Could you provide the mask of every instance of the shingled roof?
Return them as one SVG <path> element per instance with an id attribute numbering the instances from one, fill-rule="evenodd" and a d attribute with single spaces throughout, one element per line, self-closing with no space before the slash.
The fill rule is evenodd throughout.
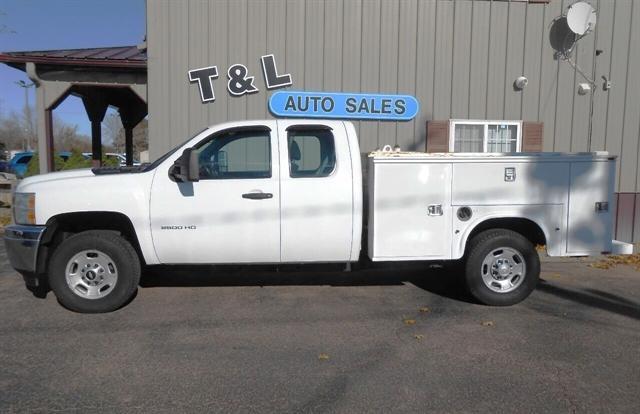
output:
<path id="1" fill-rule="evenodd" d="M 0 53 L 0 61 L 9 64 L 22 64 L 29 62 L 40 64 L 64 65 L 102 67 L 123 68 L 135 68 L 146 69 L 147 65 L 147 58 L 146 49 L 135 46 L 124 46 L 120 47 L 107 47 L 97 48 L 31 51 L 7 52 Z"/>

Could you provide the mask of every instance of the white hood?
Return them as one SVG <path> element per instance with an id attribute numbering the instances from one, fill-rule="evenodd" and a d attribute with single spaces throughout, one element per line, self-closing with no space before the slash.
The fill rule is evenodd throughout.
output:
<path id="1" fill-rule="evenodd" d="M 130 217 L 134 216 L 143 217 L 148 220 L 149 193 L 154 172 L 141 172 L 106 174 L 95 175 L 89 168 L 80 170 L 64 171 L 34 176 L 22 180 L 18 186 L 16 192 L 35 193 L 36 207 L 36 220 L 38 224 L 46 224 L 51 217 L 60 214 L 76 212 L 99 211 L 106 211 L 121 212 Z"/>
<path id="2" fill-rule="evenodd" d="M 92 169 L 79 169 L 77 170 L 63 171 L 33 176 L 23 179 L 19 184 L 16 191 L 18 192 L 25 191 L 30 191 L 29 188 L 35 185 L 48 182 L 71 179 L 86 178 L 95 176 L 91 170 Z"/>

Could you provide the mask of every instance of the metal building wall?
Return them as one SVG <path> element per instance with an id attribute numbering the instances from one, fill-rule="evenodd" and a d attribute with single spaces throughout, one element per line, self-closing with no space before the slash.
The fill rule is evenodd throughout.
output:
<path id="1" fill-rule="evenodd" d="M 399 144 L 405 149 L 424 149 L 427 120 L 459 118 L 519 119 L 544 122 L 544 150 L 555 151 L 607 150 L 619 156 L 617 189 L 621 194 L 620 207 L 633 210 L 618 225 L 629 239 L 635 231 L 640 238 L 640 171 L 638 167 L 640 122 L 640 65 L 640 0 L 591 0 L 598 11 L 597 30 L 580 40 L 573 53 L 578 65 L 601 85 L 603 74 L 614 82 L 610 91 L 597 90 L 593 100 L 592 143 L 587 148 L 591 96 L 578 95 L 577 84 L 585 80 L 567 63 L 555 59 L 549 36 L 550 25 L 575 0 L 551 0 L 549 4 L 531 4 L 520 1 L 456 0 L 209 0 L 147 0 L 150 152 L 153 159 L 205 126 L 227 120 L 268 117 L 267 104 L 268 96 L 258 59 L 265 53 L 274 53 L 280 71 L 292 74 L 295 90 L 407 93 L 417 96 L 422 108 L 415 121 L 398 123 L 365 121 L 357 123 L 363 152 L 388 143 Z M 259 93 L 235 98 L 226 92 L 226 69 L 233 63 L 244 63 L 255 78 Z M 188 83 L 187 70 L 216 64 L 221 75 L 214 83 L 216 102 L 202 105 L 196 85 Z M 514 90 L 513 81 L 522 74 L 530 80 L 523 92 Z M 596 48 L 604 52 L 595 58 Z"/>

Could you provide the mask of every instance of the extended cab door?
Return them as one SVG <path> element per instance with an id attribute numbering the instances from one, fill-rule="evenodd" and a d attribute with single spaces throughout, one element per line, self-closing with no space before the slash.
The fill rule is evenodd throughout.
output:
<path id="1" fill-rule="evenodd" d="M 278 120 L 278 128 L 281 156 L 280 163 L 281 195 L 281 257 L 283 262 L 341 262 L 350 260 L 353 235 L 354 201 L 354 191 L 362 191 L 361 188 L 354 189 L 354 173 L 347 133 L 343 122 L 322 121 L 321 125 L 312 121 Z"/>
<path id="2" fill-rule="evenodd" d="M 198 155 L 200 169 L 199 182 L 178 183 L 168 177 L 168 165 L 162 165 L 156 173 L 152 184 L 150 213 L 153 241 L 160 263 L 276 263 L 280 261 L 280 217 L 279 158 L 276 121 L 263 121 L 258 123 L 223 129 L 213 133 L 196 144 L 194 148 Z"/>

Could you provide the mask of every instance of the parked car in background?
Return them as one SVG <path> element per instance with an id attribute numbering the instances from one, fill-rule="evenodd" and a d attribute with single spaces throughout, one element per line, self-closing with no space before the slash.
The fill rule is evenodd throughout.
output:
<path id="1" fill-rule="evenodd" d="M 27 172 L 29 162 L 30 162 L 35 154 L 33 151 L 17 152 L 9 162 L 6 170 L 2 170 L 0 164 L 0 171 L 5 171 L 14 174 L 18 178 L 24 178 Z M 60 151 L 57 155 L 61 158 L 63 162 L 67 161 L 71 155 L 71 151 Z"/>
<path id="2" fill-rule="evenodd" d="M 9 161 L 8 172 L 15 174 L 18 178 L 22 178 L 25 175 L 29 161 L 33 158 L 34 152 L 30 151 L 16 153 L 13 158 Z"/>
<path id="3" fill-rule="evenodd" d="M 114 159 L 112 160 L 117 160 L 120 166 L 126 166 L 126 158 L 125 154 L 117 153 L 105 153 L 103 156 L 104 159 L 108 161 Z M 83 153 L 83 154 L 87 159 L 91 159 L 93 153 L 89 152 L 85 152 L 87 153 Z M 140 161 L 136 160 L 133 160 L 133 166 L 137 166 L 141 165 Z"/>

